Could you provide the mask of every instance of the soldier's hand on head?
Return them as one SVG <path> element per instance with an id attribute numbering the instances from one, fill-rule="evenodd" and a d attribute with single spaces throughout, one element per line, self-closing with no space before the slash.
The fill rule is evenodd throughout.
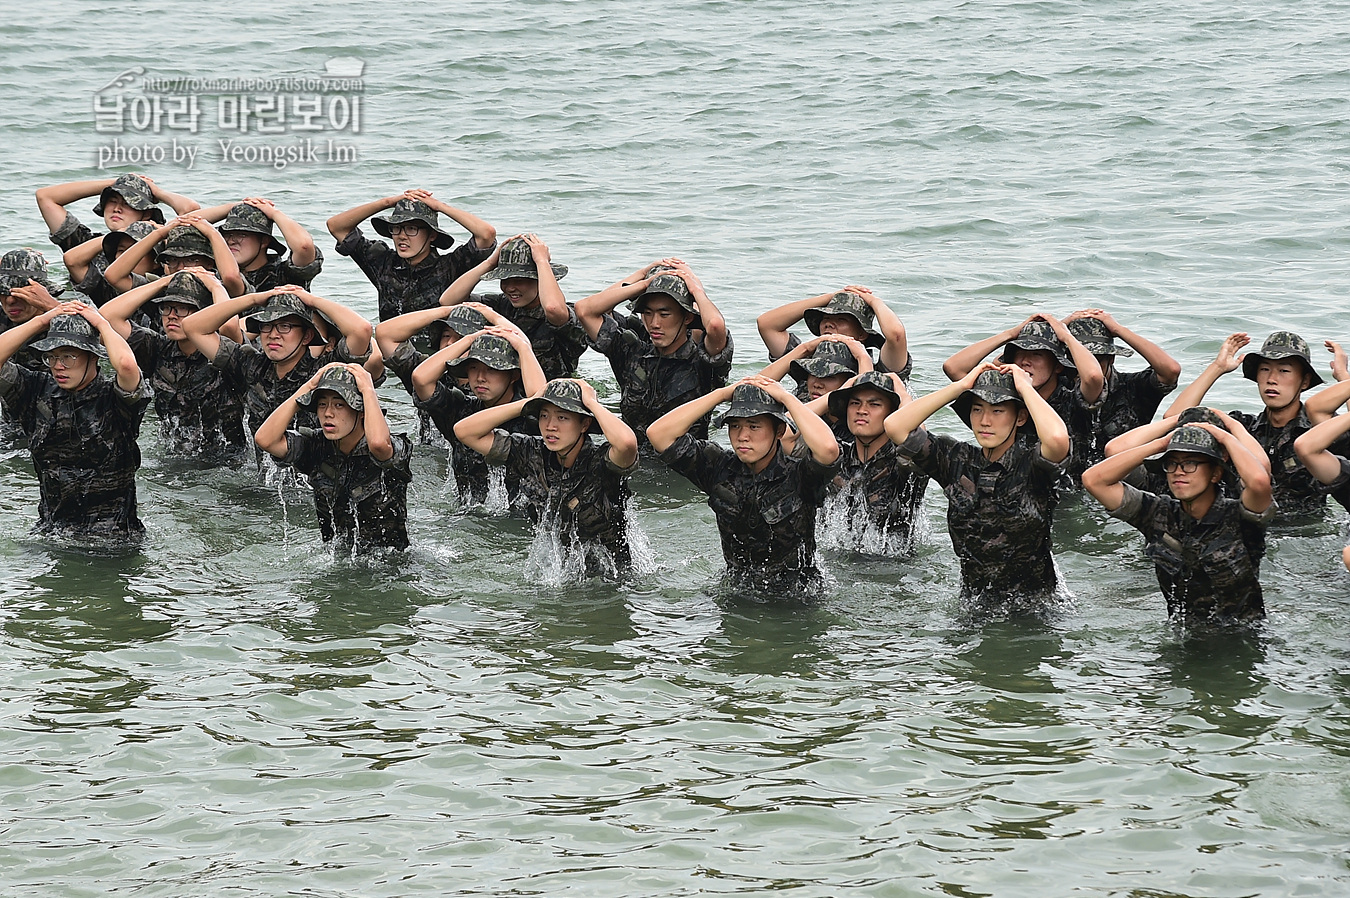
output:
<path id="1" fill-rule="evenodd" d="M 415 201 L 425 202 L 432 197 L 432 193 L 427 190 L 419 188 L 411 188 L 406 190 L 400 199 L 407 199 Z"/>
<path id="2" fill-rule="evenodd" d="M 32 308 L 42 311 L 54 308 L 58 305 L 58 301 L 42 283 L 30 279 L 26 285 L 11 288 L 10 293 L 26 302 Z"/>
<path id="3" fill-rule="evenodd" d="M 1347 354 L 1339 343 L 1328 338 L 1324 343 L 1325 348 L 1332 354 L 1331 368 L 1334 378 L 1338 381 L 1343 381 L 1350 378 L 1350 366 L 1347 362 Z"/>
<path id="4" fill-rule="evenodd" d="M 1216 357 L 1215 362 L 1225 373 L 1233 371 L 1241 365 L 1243 356 L 1239 356 L 1237 352 L 1250 343 L 1250 336 L 1243 331 L 1229 335 L 1224 341 Z"/>
<path id="5" fill-rule="evenodd" d="M 598 395 L 592 386 L 586 380 L 579 378 L 571 378 L 572 381 L 577 384 L 580 391 L 583 404 L 590 408 L 592 408 L 599 403 Z"/>
<path id="6" fill-rule="evenodd" d="M 531 249 L 532 256 L 537 263 L 547 263 L 551 258 L 548 246 L 536 233 L 525 233 L 522 238 Z"/>

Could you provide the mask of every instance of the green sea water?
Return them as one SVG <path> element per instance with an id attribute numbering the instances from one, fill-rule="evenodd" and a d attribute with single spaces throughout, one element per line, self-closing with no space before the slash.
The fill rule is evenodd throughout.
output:
<path id="1" fill-rule="evenodd" d="M 1071 597 L 1047 619 L 975 619 L 961 606 L 940 493 L 931 489 L 918 548 L 909 559 L 825 551 L 832 586 L 812 607 L 748 605 L 716 589 L 721 557 L 711 512 L 689 485 L 649 466 L 634 478 L 644 576 L 625 587 L 570 580 L 527 526 L 490 510 L 460 510 L 443 456 L 427 448 L 414 461 L 408 561 L 394 565 L 336 560 L 323 548 L 306 493 L 164 458 L 152 418 L 144 427 L 140 499 L 149 537 L 133 557 L 95 557 L 28 537 L 38 493 L 26 453 L 0 458 L 0 895 L 270 896 L 535 895 L 1335 896 L 1350 883 L 1350 765 L 1345 512 L 1273 530 L 1262 571 L 1270 619 L 1254 633 L 1190 639 L 1171 629 L 1138 536 L 1084 500 L 1058 511 L 1055 557 Z M 1102 306 L 1176 355 L 1190 381 L 1230 332 L 1300 331 L 1327 376 L 1323 339 L 1350 340 L 1344 297 L 1350 241 L 1350 4 L 1023 2 L 613 2 L 197 5 L 148 0 L 130 7 L 51 2 L 9 18 L 0 66 L 0 248 L 50 247 L 31 195 L 38 186 L 93 176 L 116 145 L 166 155 L 147 164 L 105 162 L 105 175 L 138 170 L 207 204 L 262 194 L 309 227 L 326 257 L 316 290 L 374 316 L 374 290 L 323 231 L 329 214 L 416 186 L 491 220 L 503 235 L 535 230 L 572 271 L 562 285 L 575 301 L 661 255 L 688 259 L 730 322 L 739 375 L 765 363 L 753 318 L 767 307 L 855 282 L 872 286 L 907 324 L 918 392 L 940 387 L 945 356 L 1034 312 Z M 226 128 L 231 91 L 197 91 L 199 130 L 98 130 L 116 96 L 132 97 L 144 79 L 311 79 L 360 66 L 360 127 L 265 134 Z M 223 158 L 223 147 L 299 148 L 310 133 L 356 155 L 285 165 Z M 1257 409 L 1253 386 L 1232 374 L 1210 393 L 1223 408 Z M 412 408 L 391 386 L 384 394 L 396 429 L 413 429 Z M 612 398 L 608 363 L 592 352 L 581 368 Z M 956 434 L 960 422 L 943 412 L 933 427 Z"/>

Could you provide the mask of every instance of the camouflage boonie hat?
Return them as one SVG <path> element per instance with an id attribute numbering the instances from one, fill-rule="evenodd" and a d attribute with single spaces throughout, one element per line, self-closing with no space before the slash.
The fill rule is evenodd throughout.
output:
<path id="1" fill-rule="evenodd" d="M 480 334 L 473 341 L 466 352 L 459 358 L 446 364 L 448 370 L 457 370 L 473 360 L 481 362 L 494 370 L 505 371 L 520 369 L 521 364 L 518 352 L 504 337 L 488 334 Z"/>
<path id="2" fill-rule="evenodd" d="M 287 245 L 274 236 L 274 222 L 261 209 L 246 203 L 238 203 L 231 208 L 225 219 L 217 225 L 217 230 L 224 234 L 231 231 L 239 231 L 257 234 L 268 238 L 267 248 L 283 256 L 288 251 Z"/>
<path id="3" fill-rule="evenodd" d="M 683 278 L 676 274 L 668 273 L 669 269 L 661 269 L 662 273 L 654 274 L 643 292 L 629 302 L 630 309 L 636 314 L 640 314 L 647 300 L 654 296 L 667 296 L 673 299 L 682 310 L 695 316 L 688 326 L 690 329 L 703 330 L 703 323 L 696 304 Z"/>
<path id="4" fill-rule="evenodd" d="M 313 333 L 308 345 L 324 345 L 326 341 L 313 320 L 313 310 L 294 294 L 283 293 L 269 296 L 264 305 L 255 311 L 248 313 L 242 317 L 245 328 L 249 333 L 260 334 L 262 324 L 277 322 L 288 317 L 298 318 L 303 325 L 309 327 Z"/>
<path id="5" fill-rule="evenodd" d="M 1167 455 L 1174 453 L 1191 453 L 1204 455 L 1212 458 L 1221 463 L 1227 463 L 1227 457 L 1216 437 L 1201 428 L 1193 426 L 1181 426 L 1173 432 L 1165 450 L 1145 459 L 1145 464 L 1156 470 L 1161 470 Z"/>
<path id="6" fill-rule="evenodd" d="M 1243 374 L 1246 379 L 1255 381 L 1257 369 L 1262 360 L 1275 361 L 1291 358 L 1298 358 L 1304 363 L 1305 369 L 1311 376 L 1309 387 L 1317 386 L 1325 382 L 1312 365 L 1309 344 L 1299 335 L 1286 331 L 1279 331 L 1271 334 L 1262 345 L 1261 350 L 1255 353 L 1249 352 L 1243 358 Z"/>
<path id="7" fill-rule="evenodd" d="M 25 248 L 7 251 L 0 259 L 0 293 L 7 294 L 11 288 L 26 286 L 30 281 L 36 281 L 51 290 L 51 285 L 48 279 L 48 266 L 44 256 L 36 250 Z"/>
<path id="8" fill-rule="evenodd" d="M 1072 369 L 1076 368 L 1066 347 L 1057 337 L 1052 326 L 1047 321 L 1035 320 L 1025 325 L 1017 337 L 1006 344 L 1000 359 L 1004 364 L 1011 364 L 1017 348 L 1033 351 L 1049 351 L 1062 366 Z"/>
<path id="9" fill-rule="evenodd" d="M 1024 406 L 1024 402 L 1017 390 L 1013 376 L 1004 372 L 989 370 L 979 374 L 972 388 L 964 392 L 952 402 L 952 408 L 966 425 L 970 426 L 971 407 L 976 399 L 992 404 L 1014 401 Z"/>
<path id="10" fill-rule="evenodd" d="M 101 358 L 107 358 L 107 352 L 96 330 L 84 317 L 74 314 L 63 314 L 52 318 L 49 322 L 46 337 L 31 344 L 33 349 L 43 353 L 62 347 L 70 347 L 92 353 Z"/>
<path id="11" fill-rule="evenodd" d="M 566 378 L 558 378 L 547 383 L 543 396 L 528 400 L 523 407 L 522 415 L 537 417 L 541 406 L 546 403 L 551 404 L 566 412 L 594 417 L 594 413 L 585 406 L 580 385 L 576 381 Z"/>
<path id="12" fill-rule="evenodd" d="M 427 326 L 426 331 L 434 343 L 439 343 L 447 329 L 462 338 L 481 331 L 489 325 L 488 320 L 478 310 L 465 306 L 457 305 L 452 307 L 446 318 L 436 320 Z"/>
<path id="13" fill-rule="evenodd" d="M 481 276 L 487 280 L 499 280 L 511 278 L 521 278 L 538 279 L 538 271 L 532 255 L 531 247 L 523 238 L 513 238 L 502 245 L 496 267 Z M 554 262 L 549 263 L 556 280 L 561 280 L 568 272 L 567 266 Z"/>
<path id="14" fill-rule="evenodd" d="M 1177 417 L 1177 426 L 1181 426 L 1205 422 L 1225 430 L 1229 430 L 1227 426 L 1219 416 L 1209 408 L 1201 406 L 1194 406 L 1181 411 Z"/>
<path id="15" fill-rule="evenodd" d="M 360 387 L 354 374 L 344 367 L 335 367 L 324 371 L 312 391 L 296 398 L 298 404 L 307 407 L 316 402 L 317 392 L 328 391 L 335 393 L 354 411 L 363 411 L 364 401 Z"/>
<path id="16" fill-rule="evenodd" d="M 899 408 L 901 399 L 890 376 L 882 372 L 870 371 L 859 375 L 851 386 L 831 392 L 828 397 L 828 411 L 833 417 L 843 420 L 847 412 L 848 404 L 857 393 L 868 388 L 883 393 L 891 404 L 891 411 Z"/>
<path id="17" fill-rule="evenodd" d="M 761 388 L 752 384 L 741 383 L 735 386 L 728 410 L 715 418 L 711 425 L 715 428 L 720 428 L 728 419 L 748 418 L 763 415 L 769 415 L 785 423 L 790 423 L 790 418 L 784 405 L 770 396 Z"/>
<path id="18" fill-rule="evenodd" d="M 210 289 L 196 277 L 187 272 L 180 271 L 172 275 L 165 290 L 150 301 L 156 305 L 170 302 L 193 306 L 198 310 L 212 305 L 213 299 Z"/>
<path id="19" fill-rule="evenodd" d="M 180 225 L 173 228 L 156 246 L 156 253 L 158 258 L 183 258 L 193 256 L 202 256 L 209 259 L 214 259 L 214 253 L 207 237 L 195 228 L 188 225 Z"/>
<path id="20" fill-rule="evenodd" d="M 869 347 L 880 347 L 885 344 L 885 339 L 874 327 L 875 316 L 871 308 L 861 296 L 847 291 L 841 291 L 834 294 L 825 306 L 807 309 L 803 315 L 803 319 L 812 334 L 820 335 L 821 320 L 827 315 L 844 315 L 854 318 L 866 333 L 862 342 Z"/>
<path id="21" fill-rule="evenodd" d="M 371 218 L 371 224 L 375 231 L 382 236 L 392 238 L 392 226 L 412 222 L 418 223 L 430 229 L 433 233 L 432 244 L 439 249 L 448 249 L 454 245 L 455 239 L 439 227 L 439 214 L 423 201 L 403 198 L 397 201 L 387 216 Z"/>
<path id="22" fill-rule="evenodd" d="M 1072 320 L 1065 325 L 1072 335 L 1093 355 L 1107 355 L 1127 357 L 1135 355 L 1134 350 L 1126 345 L 1117 345 L 1111 333 L 1104 322 L 1096 318 L 1086 317 Z"/>
<path id="23" fill-rule="evenodd" d="M 160 224 L 165 222 L 164 212 L 156 205 L 150 185 L 142 178 L 134 174 L 122 174 L 115 179 L 114 183 L 101 192 L 98 204 L 92 210 L 95 215 L 102 216 L 105 204 L 113 194 L 120 196 L 128 206 L 137 211 L 149 211 L 151 219 Z"/>
<path id="24" fill-rule="evenodd" d="M 156 225 L 151 221 L 139 221 L 132 223 L 122 230 L 111 231 L 102 238 L 102 251 L 105 258 L 111 261 L 116 258 L 117 251 L 123 238 L 129 238 L 134 244 L 154 232 Z"/>
<path id="25" fill-rule="evenodd" d="M 858 370 L 858 361 L 844 343 L 836 341 L 827 341 L 819 344 L 810 357 L 795 361 L 790 364 L 789 373 L 799 383 L 805 383 L 808 376 L 827 377 L 843 374 L 856 374 Z"/>

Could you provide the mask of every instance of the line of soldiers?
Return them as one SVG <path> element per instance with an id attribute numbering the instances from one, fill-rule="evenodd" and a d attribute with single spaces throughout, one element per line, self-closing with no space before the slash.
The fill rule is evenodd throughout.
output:
<path id="1" fill-rule="evenodd" d="M 852 533 L 882 535 L 891 552 L 908 550 L 929 479 L 943 489 L 964 593 L 1014 604 L 1042 602 L 1057 586 L 1050 531 L 1056 504 L 1080 484 L 1112 514 L 1142 531 L 1171 614 L 1187 621 L 1251 620 L 1265 613 L 1257 573 L 1275 508 L 1296 516 L 1322 513 L 1328 496 L 1350 504 L 1350 416 L 1335 413 L 1350 397 L 1345 353 L 1328 340 L 1336 383 L 1303 399 L 1322 380 L 1301 337 L 1280 331 L 1243 356 L 1248 336 L 1235 333 L 1157 422 L 1157 409 L 1179 382 L 1181 367 L 1166 351 L 1097 308 L 1058 318 L 1042 312 L 958 351 L 942 364 L 950 385 L 915 400 L 906 387 L 913 365 L 903 322 L 869 289 L 858 284 L 781 305 L 756 320 L 770 360 L 762 372 L 728 384 L 734 345 L 725 320 L 688 264 L 673 256 L 647 264 L 573 306 L 558 285 L 568 272 L 534 233 L 501 241 L 491 224 L 417 189 L 356 206 L 327 220 L 338 253 L 354 260 L 378 292 L 379 325 L 309 289 L 323 258 L 305 229 L 262 197 L 206 208 L 137 174 L 40 188 L 37 203 L 76 287 L 67 294 L 54 285 L 42 254 L 22 248 L 0 256 L 0 425 L 9 441 L 26 441 L 40 485 L 38 529 L 133 542 L 143 531 L 136 509 L 137 433 L 153 400 L 167 450 L 211 464 L 237 464 L 251 452 L 308 476 L 323 538 L 356 550 L 407 548 L 406 497 L 414 441 L 390 431 L 377 392 L 390 372 L 411 396 L 425 427 L 446 437 L 461 501 L 482 504 L 496 487 L 542 526 L 558 528 L 592 574 L 622 576 L 631 565 L 628 477 L 645 454 L 699 486 L 716 515 L 729 578 L 772 594 L 809 591 L 820 583 L 815 523 L 822 504 L 845 509 Z M 1201 408 L 1206 390 L 1238 365 L 1258 386 L 1263 410 L 1255 415 Z M 608 357 L 620 394 L 616 415 L 575 372 L 588 346 Z M 946 404 L 970 427 L 973 443 L 928 432 L 923 424 Z M 108 232 L 96 235 L 65 206 L 93 195 Z M 1138 352 L 1148 364 L 1140 371 L 1117 371 L 1114 360 Z M 441 214 L 470 234 L 457 249 Z M 710 428 L 724 426 L 730 446 L 710 441 Z M 500 282 L 499 292 L 474 293 L 483 280 Z M 361 233 L 365 220 L 386 243 Z"/>

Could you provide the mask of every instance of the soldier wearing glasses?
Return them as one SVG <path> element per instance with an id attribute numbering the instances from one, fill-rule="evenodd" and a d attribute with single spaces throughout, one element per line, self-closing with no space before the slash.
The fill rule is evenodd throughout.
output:
<path id="1" fill-rule="evenodd" d="M 1251 451 L 1238 436 L 1209 422 L 1183 426 L 1111 457 L 1083 473 L 1083 486 L 1114 516 L 1141 531 L 1171 618 L 1187 624 L 1228 623 L 1258 619 L 1264 616 L 1263 594 L 1257 575 L 1265 547 L 1265 529 L 1275 514 L 1269 464 L 1264 455 Z M 1138 465 L 1147 463 L 1165 474 L 1170 495 L 1165 496 L 1139 490 L 1121 481 Z M 1243 486 L 1238 498 L 1223 498 L 1218 487 L 1230 462 Z"/>
<path id="2" fill-rule="evenodd" d="M 38 530 L 118 541 L 136 540 L 145 530 L 137 514 L 135 475 L 141 461 L 137 436 L 152 394 L 127 343 L 92 305 L 70 300 L 0 334 L 0 395 L 28 437 L 34 468 L 39 480 Z M 46 337 L 32 344 L 49 370 L 35 372 L 12 361 L 17 351 L 46 331 Z M 115 376 L 100 377 L 99 359 L 108 359 Z"/>

